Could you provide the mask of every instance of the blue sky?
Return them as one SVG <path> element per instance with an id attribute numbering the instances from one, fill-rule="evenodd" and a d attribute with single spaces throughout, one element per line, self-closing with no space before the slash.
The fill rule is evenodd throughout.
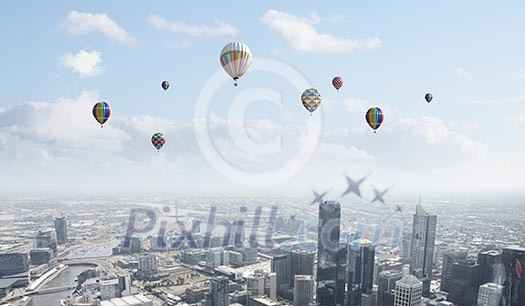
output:
<path id="1" fill-rule="evenodd" d="M 347 172 L 358 176 L 373 172 L 379 185 L 396 184 L 400 189 L 475 190 L 479 189 L 520 190 L 519 181 L 523 179 L 525 145 L 520 142 L 525 125 L 525 63 L 524 20 L 521 15 L 525 8 L 523 1 L 443 1 L 436 3 L 421 1 L 340 1 L 327 4 L 319 2 L 232 2 L 230 6 L 222 2 L 143 1 L 130 4 L 125 1 L 56 1 L 52 4 L 34 1 L 28 6 L 11 1 L 2 3 L 0 36 L 4 42 L 0 62 L 4 72 L 0 86 L 0 152 L 6 168 L 0 180 L 12 189 L 24 191 L 27 185 L 38 190 L 55 190 L 59 185 L 72 189 L 103 189 L 113 184 L 122 190 L 141 188 L 145 191 L 172 190 L 175 184 L 183 191 L 193 189 L 197 181 L 212 189 L 244 189 L 243 183 L 229 181 L 202 157 L 192 130 L 196 102 L 206 83 L 220 68 L 218 57 L 223 45 L 234 40 L 242 41 L 252 49 L 254 59 L 273 58 L 287 63 L 305 75 L 324 97 L 322 111 L 313 114 L 324 119 L 322 144 L 309 165 L 294 177 L 271 188 L 325 188 L 341 182 L 341 172 Z M 239 89 L 224 85 L 214 99 L 211 113 L 226 119 L 230 103 L 241 90 L 256 87 L 269 87 L 282 91 L 284 103 L 281 108 L 262 101 L 251 106 L 246 116 L 250 122 L 257 125 L 265 140 L 293 125 L 299 131 L 309 117 L 298 101 L 300 94 L 289 81 L 271 74 L 249 71 L 241 80 Z M 105 135 L 97 130 L 89 109 L 99 98 L 109 102 L 114 110 Z M 362 117 L 369 106 L 384 107 L 386 120 L 378 135 L 371 135 Z M 167 144 L 161 155 L 153 156 L 149 143 L 149 135 L 160 130 L 166 133 Z M 107 168 L 104 179 L 96 179 L 94 155 L 103 159 Z M 339 93 L 329 83 L 334 75 L 341 75 L 346 83 Z M 428 90 L 434 94 L 434 101 L 429 105 L 422 98 Z M 172 86 L 166 93 L 161 90 L 160 84 L 166 78 Z M 227 132 L 219 129 L 215 137 L 219 143 Z M 292 140 L 288 152 L 296 150 L 300 141 Z M 275 161 L 266 159 L 256 166 L 264 168 Z M 75 115 L 81 117 L 74 126 L 67 122 Z M 27 103 L 36 101 L 44 105 L 27 107 Z M 318 183 L 318 176 L 327 177 L 326 183 Z M 158 176 L 151 173 L 151 166 L 160 172 Z"/>

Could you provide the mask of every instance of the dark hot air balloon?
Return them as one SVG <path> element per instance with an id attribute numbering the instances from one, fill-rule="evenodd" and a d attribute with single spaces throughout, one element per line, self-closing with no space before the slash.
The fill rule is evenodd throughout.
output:
<path id="1" fill-rule="evenodd" d="M 334 88 L 338 91 L 343 85 L 343 81 L 341 77 L 339 76 L 337 76 L 332 79 L 332 84 Z"/>
<path id="2" fill-rule="evenodd" d="M 365 118 L 370 127 L 374 130 L 374 134 L 376 131 L 381 125 L 384 119 L 384 116 L 382 110 L 378 107 L 371 107 L 366 113 Z"/>
<path id="3" fill-rule="evenodd" d="M 162 88 L 166 91 L 169 87 L 169 82 L 165 80 L 165 82 L 164 80 L 161 84 Z"/>
<path id="4" fill-rule="evenodd" d="M 104 123 L 108 120 L 111 115 L 111 109 L 109 104 L 105 102 L 102 101 L 95 104 L 92 111 L 93 115 L 97 121 L 101 124 L 101 128 L 102 128 Z"/>

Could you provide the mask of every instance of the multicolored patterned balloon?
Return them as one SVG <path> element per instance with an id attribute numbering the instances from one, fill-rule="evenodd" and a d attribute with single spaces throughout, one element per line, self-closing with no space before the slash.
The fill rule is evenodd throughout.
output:
<path id="1" fill-rule="evenodd" d="M 252 54 L 250 49 L 244 44 L 240 42 L 231 42 L 224 47 L 221 52 L 220 57 L 220 62 L 222 67 L 229 76 L 233 78 L 235 87 L 237 85 L 237 80 L 245 74 L 249 68 L 252 62 Z"/>
<path id="2" fill-rule="evenodd" d="M 322 98 L 318 90 L 314 88 L 310 88 L 305 90 L 302 94 L 301 99 L 303 106 L 311 113 L 315 111 L 321 103 L 322 102 Z"/>
<path id="3" fill-rule="evenodd" d="M 427 103 L 430 103 L 432 101 L 433 97 L 434 96 L 430 93 L 426 93 L 425 96 L 425 101 L 426 99 Z"/>
<path id="4" fill-rule="evenodd" d="M 384 119 L 384 116 L 382 110 L 378 107 L 371 107 L 366 113 L 365 118 L 370 127 L 374 130 L 374 134 L 376 131 L 381 125 Z"/>
<path id="5" fill-rule="evenodd" d="M 109 104 L 105 102 L 102 101 L 95 104 L 92 111 L 93 115 L 97 121 L 101 124 L 101 128 L 102 128 L 104 123 L 108 120 L 111 115 L 111 109 Z"/>
<path id="6" fill-rule="evenodd" d="M 162 133 L 154 133 L 152 137 L 151 138 L 151 143 L 159 152 L 165 143 L 165 138 L 164 138 Z"/>
<path id="7" fill-rule="evenodd" d="M 332 79 L 332 84 L 337 91 L 343 86 L 343 79 L 339 76 L 337 76 Z"/>
<path id="8" fill-rule="evenodd" d="M 165 80 L 165 82 L 164 80 L 161 84 L 162 88 L 166 91 L 169 87 L 169 82 Z"/>

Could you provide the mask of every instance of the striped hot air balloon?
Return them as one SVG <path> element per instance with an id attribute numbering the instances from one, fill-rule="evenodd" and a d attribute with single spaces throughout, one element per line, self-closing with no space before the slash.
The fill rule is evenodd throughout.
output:
<path id="1" fill-rule="evenodd" d="M 252 54 L 250 49 L 244 44 L 240 42 L 231 42 L 224 47 L 221 52 L 220 57 L 220 62 L 222 67 L 229 76 L 233 78 L 235 87 L 237 85 L 237 80 L 245 74 L 249 68 L 252 62 Z"/>
<path id="2" fill-rule="evenodd" d="M 111 109 L 109 104 L 105 102 L 102 101 L 95 104 L 92 111 L 93 115 L 97 121 L 101 124 L 101 128 L 102 128 L 104 123 L 108 120 L 111 115 Z"/>
<path id="3" fill-rule="evenodd" d="M 365 118 L 370 127 L 374 130 L 374 134 L 376 131 L 381 125 L 384 119 L 384 116 L 382 110 L 378 107 L 371 107 L 366 113 Z"/>

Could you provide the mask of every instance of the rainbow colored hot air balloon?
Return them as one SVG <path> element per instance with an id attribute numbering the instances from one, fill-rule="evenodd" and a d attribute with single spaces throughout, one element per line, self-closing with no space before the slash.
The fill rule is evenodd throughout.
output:
<path id="1" fill-rule="evenodd" d="M 224 47 L 221 52 L 220 57 L 220 62 L 222 67 L 229 76 L 233 78 L 234 82 L 234 86 L 237 86 L 237 80 L 245 74 L 249 68 L 252 62 L 252 54 L 250 49 L 244 44 L 240 42 L 231 42 Z"/>
<path id="2" fill-rule="evenodd" d="M 382 110 L 378 107 L 371 107 L 366 113 L 365 118 L 370 127 L 374 130 L 374 134 L 376 131 L 381 125 L 384 119 L 384 116 Z"/>
<path id="3" fill-rule="evenodd" d="M 314 88 L 309 88 L 304 91 L 301 96 L 301 100 L 303 105 L 310 113 L 310 116 L 316 110 L 321 103 L 322 102 L 322 98 L 318 90 Z"/>
<path id="4" fill-rule="evenodd" d="M 102 101 L 95 104 L 92 111 L 93 115 L 97 121 L 101 124 L 101 128 L 102 128 L 104 123 L 108 120 L 111 115 L 111 109 L 109 104 L 105 102 Z"/>
<path id="5" fill-rule="evenodd" d="M 164 138 L 162 133 L 154 133 L 151 138 L 151 142 L 152 144 L 159 152 L 165 143 L 165 138 Z"/>
<path id="6" fill-rule="evenodd" d="M 332 84 L 334 88 L 338 91 L 339 91 L 339 90 L 343 85 L 343 79 L 339 76 L 337 76 L 332 79 Z"/>
<path id="7" fill-rule="evenodd" d="M 430 103 L 432 101 L 433 97 L 434 96 L 430 93 L 426 93 L 425 96 L 425 101 L 426 99 L 427 103 Z"/>
<path id="8" fill-rule="evenodd" d="M 166 91 L 169 87 L 169 82 L 165 80 L 165 82 L 164 80 L 161 84 L 161 87 Z"/>

